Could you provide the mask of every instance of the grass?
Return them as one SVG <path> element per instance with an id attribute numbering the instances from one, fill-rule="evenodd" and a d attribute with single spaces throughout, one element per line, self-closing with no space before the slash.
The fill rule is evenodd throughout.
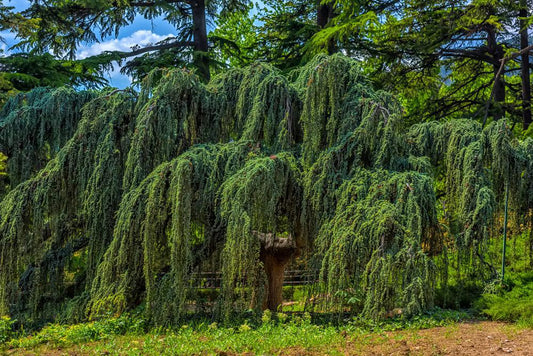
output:
<path id="1" fill-rule="evenodd" d="M 308 323 L 296 323 L 290 322 L 282 325 L 276 324 L 265 324 L 257 328 L 253 328 L 244 324 L 237 328 L 214 327 L 208 328 L 194 328 L 189 327 L 168 333 L 152 332 L 140 338 L 130 337 L 121 338 L 92 347 L 95 352 L 104 352 L 110 350 L 120 353 L 120 350 L 130 350 L 129 354 L 190 354 L 226 352 L 231 353 L 238 353 L 251 352 L 255 354 L 266 354 L 283 348 L 294 347 L 302 347 L 306 349 L 331 344 L 337 344 L 342 341 L 342 337 L 334 327 L 322 327 Z"/>
<path id="2" fill-rule="evenodd" d="M 74 325 L 49 324 L 39 331 L 28 334 L 13 331 L 14 321 L 6 317 L 0 318 L 0 353 L 60 353 L 66 351 L 84 354 L 173 355 L 234 353 L 273 354 L 286 350 L 334 353 L 348 343 L 355 351 L 376 345 L 393 346 L 391 342 L 405 341 L 415 344 L 420 337 L 417 330 L 446 326 L 441 332 L 449 340 L 455 340 L 460 322 L 479 318 L 479 314 L 474 316 L 474 311 L 466 311 L 435 308 L 425 314 L 408 318 L 400 316 L 394 318 L 378 321 L 336 314 L 307 313 L 299 312 L 284 314 L 266 312 L 262 315 L 247 314 L 246 316 L 234 319 L 231 325 L 214 323 L 209 319 L 191 319 L 178 326 L 170 328 L 149 328 L 145 320 L 137 315 L 127 315 Z M 531 327 L 531 298 L 533 287 L 533 275 L 524 274 L 509 280 L 508 288 L 484 295 L 476 306 L 493 320 L 518 321 L 512 328 Z M 300 293 L 299 289 L 291 289 L 290 293 Z M 407 331 L 394 334 L 388 333 L 400 330 Z"/>
<path id="3" fill-rule="evenodd" d="M 73 349 L 82 353 L 143 355 L 148 354 L 215 354 L 220 352 L 235 353 L 271 354 L 283 349 L 293 348 L 309 350 L 322 350 L 330 345 L 341 346 L 349 340 L 364 344 L 370 334 L 383 335 L 384 332 L 404 329 L 413 330 L 453 324 L 458 321 L 471 318 L 470 313 L 436 309 L 430 313 L 410 319 L 399 318 L 378 322 L 354 318 L 326 318 L 316 315 L 312 318 L 309 314 L 305 313 L 289 315 L 281 313 L 273 314 L 266 311 L 261 317 L 240 320 L 233 325 L 228 326 L 206 321 L 196 321 L 173 328 L 155 328 L 148 330 L 144 321 L 136 317 L 127 316 L 74 325 L 66 325 L 52 324 L 31 335 L 15 335 L 1 343 L 0 352 L 9 350 L 41 353 L 59 349 Z"/>
<path id="4" fill-rule="evenodd" d="M 67 347 L 77 344 L 103 340 L 119 335 L 142 335 L 146 329 L 144 320 L 131 317 L 125 315 L 118 318 L 111 318 L 99 321 L 80 324 L 70 325 L 50 324 L 34 334 L 19 336 L 6 341 L 0 344 L 3 348 L 12 348 L 31 349 L 43 344 L 59 347 Z"/>
<path id="5" fill-rule="evenodd" d="M 5 343 L 11 339 L 13 335 L 13 330 L 12 332 L 14 322 L 9 318 L 7 317 L 1 317 L 0 320 L 0 345 L 4 344 Z"/>
<path id="6" fill-rule="evenodd" d="M 134 322 L 131 318 L 123 317 L 95 322 L 68 326 L 55 324 L 47 326 L 35 334 L 12 339 L 4 344 L 4 350 L 11 349 L 33 350 L 38 351 L 43 349 L 66 348 L 78 345 L 81 352 L 121 354 L 127 351 L 128 354 L 178 354 L 213 353 L 222 350 L 226 352 L 250 352 L 262 354 L 281 348 L 300 346 L 307 349 L 332 343 L 339 343 L 342 339 L 337 327 L 313 325 L 310 316 L 288 318 L 285 314 L 272 315 L 265 312 L 260 323 L 255 325 L 245 320 L 241 325 L 232 327 L 221 327 L 217 323 L 189 325 L 185 324 L 178 328 L 168 329 L 157 328 L 145 333 L 142 322 Z"/>

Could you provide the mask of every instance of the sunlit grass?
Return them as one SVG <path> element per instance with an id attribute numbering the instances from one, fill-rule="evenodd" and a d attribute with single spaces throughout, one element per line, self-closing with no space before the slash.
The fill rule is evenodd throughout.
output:
<path id="1" fill-rule="evenodd" d="M 389 337 L 386 332 L 405 329 L 413 331 L 436 326 L 450 325 L 470 317 L 469 313 L 436 309 L 430 313 L 410 319 L 400 317 L 379 322 L 355 318 L 332 318 L 329 322 L 323 316 L 319 317 L 304 313 L 290 315 L 266 312 L 261 316 L 236 321 L 231 325 L 222 325 L 209 321 L 192 321 L 173 328 L 147 328 L 145 321 L 136 317 L 127 316 L 74 325 L 66 325 L 52 324 L 31 335 L 10 335 L 11 339 L 6 338 L 0 350 L 31 351 L 41 353 L 56 349 L 69 349 L 82 353 L 143 355 L 148 354 L 158 355 L 183 354 L 215 354 L 219 352 L 236 353 L 270 354 L 292 348 L 309 351 L 327 348 L 331 344 L 332 350 L 343 347 L 347 341 L 363 346 L 367 344 L 384 343 Z"/>

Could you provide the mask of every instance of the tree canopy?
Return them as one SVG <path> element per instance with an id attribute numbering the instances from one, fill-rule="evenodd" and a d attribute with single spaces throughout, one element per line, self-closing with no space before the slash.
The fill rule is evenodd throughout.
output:
<path id="1" fill-rule="evenodd" d="M 28 325 L 54 320 L 77 321 L 128 311 L 145 302 L 144 315 L 154 324 L 171 324 L 202 307 L 197 289 L 192 286 L 194 272 L 218 270 L 223 274 L 220 297 L 207 309 L 222 319 L 249 309 L 260 309 L 274 284 L 277 265 L 299 254 L 305 255 L 309 265 L 319 270 L 320 281 L 312 287 L 327 296 L 320 304 L 310 306 L 316 310 L 343 311 L 379 318 L 393 308 L 402 308 L 407 315 L 422 312 L 434 306 L 437 292 L 447 291 L 448 275 L 455 275 L 454 282 L 467 285 L 486 282 L 498 277 L 485 252 L 497 235 L 495 220 L 502 212 L 501 200 L 505 186 L 509 186 L 511 208 L 531 217 L 533 189 L 531 184 L 532 140 L 516 141 L 504 120 L 484 127 L 473 121 L 432 122 L 410 126 L 402 118 L 400 103 L 387 93 L 373 90 L 356 61 L 340 55 L 317 57 L 288 77 L 269 65 L 257 64 L 223 73 L 207 84 L 185 69 L 157 70 L 147 77 L 139 94 L 131 91 L 109 91 L 98 94 L 70 92 L 71 104 L 66 104 L 64 88 L 18 96 L 8 102 L 2 114 L 1 151 L 18 144 L 8 135 L 14 131 L 39 138 L 30 150 L 35 156 L 29 160 L 8 160 L 8 175 L 24 172 L 0 202 L 0 313 L 9 313 Z M 21 126 L 11 113 L 33 112 Z M 358 302 L 345 306 L 342 293 L 353 294 Z M 443 209 L 439 209 L 436 185 L 442 184 Z M 61 117 L 65 123 L 48 125 L 46 117 Z"/>
<path id="2" fill-rule="evenodd" d="M 151 1 L 35 0 L 28 9 L 18 13 L 0 3 L 0 29 L 11 28 L 22 40 L 15 47 L 27 51 L 0 58 L 0 288 L 0 315 L 8 314 L 32 329 L 51 321 L 78 322 L 138 310 L 151 325 L 172 325 L 193 314 L 205 313 L 220 321 L 238 314 L 281 307 L 284 270 L 296 262 L 318 275 L 305 290 L 309 295 L 305 310 L 328 313 L 344 313 L 378 319 L 399 308 L 408 317 L 435 307 L 467 307 L 458 290 L 479 292 L 504 280 L 495 267 L 502 230 L 528 244 L 512 268 L 524 270 L 533 267 L 533 140 L 531 136 L 529 1 L 506 2 L 470 1 L 407 2 L 385 1 L 265 1 L 262 14 L 248 1 L 160 0 Z M 136 46 L 127 52 L 107 52 L 81 60 L 74 58 L 79 45 L 115 34 L 137 16 L 163 19 L 176 27 L 175 36 L 145 47 Z M 124 69 L 141 83 L 139 88 L 108 89 L 102 75 L 112 62 L 132 58 Z M 222 280 L 216 296 L 207 299 L 196 277 L 205 272 L 218 272 Z M 210 20 L 217 27 L 208 32 Z"/>
<path id="3" fill-rule="evenodd" d="M 386 89 L 404 93 L 405 104 L 410 114 L 418 118 L 481 117 L 485 122 L 490 101 L 490 116 L 498 119 L 506 113 L 516 121 L 522 121 L 525 130 L 531 121 L 530 80 L 529 68 L 531 67 L 528 28 L 531 24 L 530 1 L 444 1 L 435 2 L 415 1 L 410 2 L 374 1 L 363 2 L 341 1 L 336 2 L 338 15 L 329 27 L 314 35 L 310 43 L 317 47 L 324 47 L 333 39 L 348 51 L 358 51 L 370 59 L 371 76 L 383 82 Z M 510 55 L 525 50 L 522 56 Z"/>
<path id="4" fill-rule="evenodd" d="M 139 78 L 148 73 L 140 63 L 146 60 L 152 61 L 152 69 L 159 60 L 166 65 L 173 65 L 193 63 L 201 77 L 208 81 L 210 75 L 209 68 L 210 63 L 209 52 L 214 42 L 209 42 L 207 29 L 210 20 L 243 8 L 248 2 L 239 0 L 225 0 L 221 1 L 199 0 L 190 1 L 178 0 L 135 1 L 123 0 L 113 2 L 103 1 L 73 0 L 65 1 L 48 0 L 44 1 L 32 1 L 29 8 L 19 14 L 26 19 L 34 19 L 36 23 L 32 30 L 24 33 L 24 37 L 16 46 L 39 53 L 50 51 L 68 59 L 74 59 L 76 51 L 81 43 L 91 43 L 111 35 L 117 36 L 121 28 L 133 22 L 136 15 L 150 20 L 161 18 L 175 27 L 175 34 L 158 43 L 142 47 L 135 45 L 130 52 L 113 51 L 101 54 L 96 58 L 105 63 L 120 61 L 126 58 L 145 55 L 130 63 L 125 71 Z"/>
<path id="5" fill-rule="evenodd" d="M 293 69 L 306 63 L 319 53 L 331 54 L 339 51 L 363 61 L 364 70 L 377 87 L 397 93 L 411 123 L 432 119 L 469 117 L 485 122 L 507 116 L 527 130 L 531 121 L 530 42 L 528 28 L 533 20 L 529 10 L 532 5 L 528 0 L 488 2 L 483 0 L 423 2 L 361 1 L 287 1 L 269 0 L 255 5 L 247 1 L 176 1 L 160 0 L 149 2 L 121 1 L 115 2 L 76 0 L 62 1 L 33 1 L 27 10 L 17 13 L 4 6 L 0 27 L 13 29 L 20 39 L 15 47 L 30 52 L 31 56 L 49 51 L 64 61 L 51 64 L 48 57 L 40 57 L 51 71 L 56 71 L 64 84 L 102 84 L 102 74 L 115 60 L 123 65 L 122 70 L 138 82 L 154 68 L 191 67 L 205 80 L 225 66 L 245 66 L 256 60 L 265 61 L 285 71 Z M 75 64 L 64 60 L 72 60 L 80 44 L 94 42 L 119 33 L 120 29 L 132 22 L 136 16 L 152 20 L 165 21 L 175 27 L 175 34 L 159 43 L 132 47 L 131 51 L 102 53 Z M 20 73 L 17 80 L 27 73 L 24 86 L 49 84 L 26 70 L 36 63 L 28 58 L 24 64 L 19 55 L 4 65 L 10 73 Z M 2 82 L 6 92 L 16 89 L 13 79 L 3 77 Z"/>

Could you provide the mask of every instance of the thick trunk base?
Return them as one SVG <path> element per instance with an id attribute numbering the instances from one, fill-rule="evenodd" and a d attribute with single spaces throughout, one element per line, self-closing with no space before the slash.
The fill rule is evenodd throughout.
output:
<path id="1" fill-rule="evenodd" d="M 291 256 L 280 258 L 270 254 L 266 254 L 263 260 L 265 270 L 267 278 L 267 290 L 266 297 L 263 304 L 263 310 L 268 309 L 272 311 L 278 311 L 282 304 L 283 300 L 282 291 L 283 293 L 284 272 L 290 260 Z"/>
<path id="2" fill-rule="evenodd" d="M 279 237 L 270 233 L 262 233 L 254 231 L 253 233 L 258 237 L 261 243 L 261 249 L 260 258 L 264 266 L 267 279 L 266 284 L 266 295 L 263 304 L 263 309 L 268 309 L 272 311 L 278 311 L 282 305 L 283 297 L 282 298 L 284 275 L 285 269 L 293 257 L 297 255 L 299 250 L 295 242 L 291 236 L 287 237 Z"/>

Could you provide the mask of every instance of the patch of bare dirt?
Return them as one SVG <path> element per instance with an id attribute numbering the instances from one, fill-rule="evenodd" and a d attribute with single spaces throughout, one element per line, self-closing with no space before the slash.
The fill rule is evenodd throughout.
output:
<path id="1" fill-rule="evenodd" d="M 333 347 L 329 349 L 309 350 L 298 348 L 283 350 L 282 355 L 316 355 L 329 353 L 351 355 L 533 355 L 533 329 L 520 329 L 515 326 L 502 323 L 484 321 L 480 322 L 462 323 L 450 326 L 415 331 L 411 330 L 354 336 L 347 334 L 345 345 Z"/>

